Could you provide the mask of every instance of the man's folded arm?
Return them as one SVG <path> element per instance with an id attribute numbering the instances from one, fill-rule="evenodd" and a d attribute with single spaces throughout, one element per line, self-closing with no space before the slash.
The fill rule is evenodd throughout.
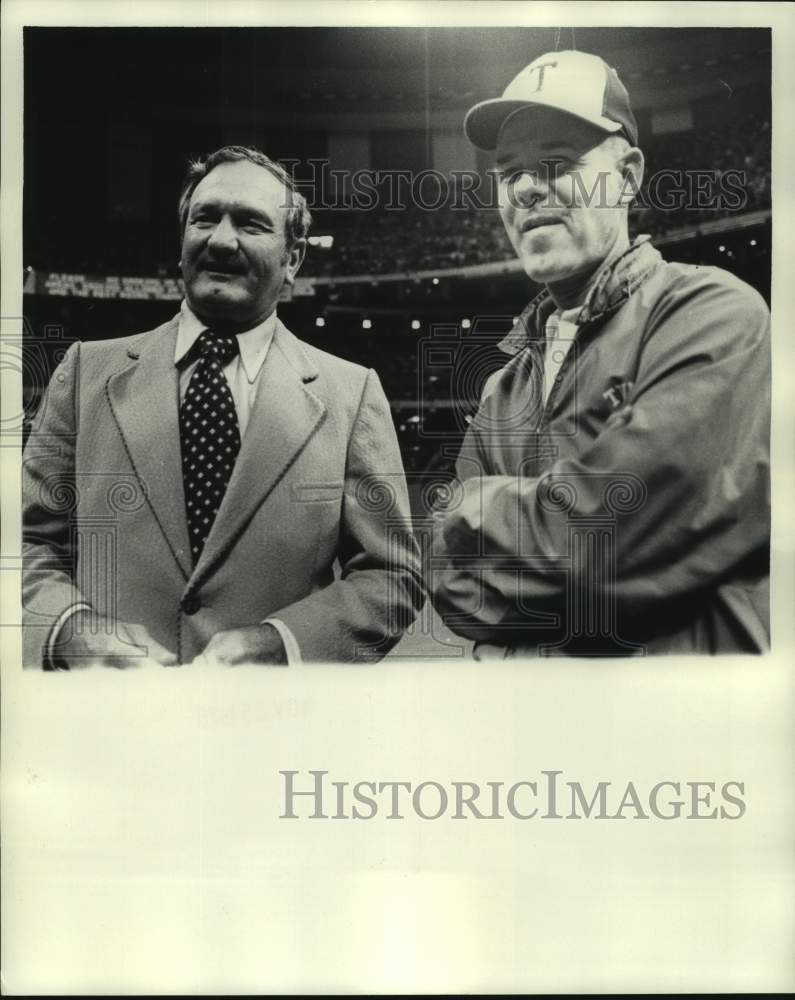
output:
<path id="1" fill-rule="evenodd" d="M 499 638 L 500 628 L 522 619 L 523 609 L 542 611 L 560 607 L 570 566 L 569 531 L 573 519 L 614 514 L 615 526 L 612 572 L 596 572 L 590 563 L 588 587 L 608 587 L 622 607 L 640 613 L 715 584 L 726 572 L 764 549 L 769 529 L 768 461 L 769 413 L 769 313 L 761 298 L 747 287 L 715 281 L 697 288 L 675 288 L 656 306 L 638 380 L 627 408 L 612 415 L 587 451 L 577 458 L 558 460 L 541 478 L 473 474 L 465 458 L 484 453 L 483 441 L 462 449 L 458 474 L 465 479 L 463 502 L 451 513 L 437 515 L 434 543 L 435 569 L 429 584 L 438 611 L 457 616 L 456 632 L 481 641 Z"/>
<path id="2" fill-rule="evenodd" d="M 291 631 L 304 661 L 334 661 L 374 660 L 383 656 L 415 618 L 424 598 L 417 545 L 412 532 L 405 476 L 389 406 L 376 374 L 369 371 L 349 441 L 338 550 L 341 575 L 334 583 L 272 614 Z"/>

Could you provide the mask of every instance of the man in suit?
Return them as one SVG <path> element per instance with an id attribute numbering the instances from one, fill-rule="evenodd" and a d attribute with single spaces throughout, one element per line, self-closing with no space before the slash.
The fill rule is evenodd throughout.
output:
<path id="1" fill-rule="evenodd" d="M 380 659 L 414 617 L 422 600 L 417 551 L 411 532 L 405 479 L 388 404 L 375 373 L 301 343 L 278 319 L 275 308 L 284 284 L 292 284 L 304 257 L 310 217 L 305 202 L 284 170 L 257 150 L 227 146 L 190 166 L 180 201 L 185 298 L 179 314 L 159 328 L 133 337 L 73 345 L 54 375 L 26 447 L 23 463 L 24 538 L 23 619 L 25 665 L 64 669 L 93 663 L 128 667 L 147 658 L 168 666 L 201 660 L 219 665 Z"/>

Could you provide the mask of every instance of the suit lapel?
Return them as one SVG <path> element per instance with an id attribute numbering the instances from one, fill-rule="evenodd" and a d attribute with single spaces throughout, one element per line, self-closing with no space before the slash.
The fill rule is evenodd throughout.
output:
<path id="1" fill-rule="evenodd" d="M 320 424 L 326 412 L 325 406 L 308 386 L 319 374 L 299 342 L 278 320 L 274 337 L 263 367 L 251 416 L 227 490 L 190 582 L 194 583 L 211 569 L 233 545 L 257 509 L 279 481 Z"/>
<path id="2" fill-rule="evenodd" d="M 106 382 L 107 397 L 130 459 L 147 495 L 148 502 L 172 552 L 187 580 L 191 565 L 182 480 L 178 406 L 179 402 L 178 373 L 173 361 L 178 323 L 176 318 L 135 343 L 135 347 L 128 349 L 123 365 Z"/>

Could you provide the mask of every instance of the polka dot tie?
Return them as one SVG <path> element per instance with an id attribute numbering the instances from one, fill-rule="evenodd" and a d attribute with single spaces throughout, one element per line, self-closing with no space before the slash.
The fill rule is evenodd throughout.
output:
<path id="1" fill-rule="evenodd" d="M 193 563 L 197 562 L 221 504 L 240 448 L 240 434 L 235 404 L 222 368 L 239 352 L 236 337 L 223 337 L 204 330 L 193 347 L 201 356 L 191 376 L 180 410 L 180 425 L 184 490 L 187 520 Z"/>

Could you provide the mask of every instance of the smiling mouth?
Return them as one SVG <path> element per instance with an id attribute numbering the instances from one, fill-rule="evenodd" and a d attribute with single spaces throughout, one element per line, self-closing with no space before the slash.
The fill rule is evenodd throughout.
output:
<path id="1" fill-rule="evenodd" d="M 204 267 L 202 269 L 204 273 L 212 277 L 223 278 L 232 278 L 240 275 L 240 271 L 223 270 L 212 267 Z"/>
<path id="2" fill-rule="evenodd" d="M 523 223 L 520 230 L 522 234 L 529 232 L 536 229 L 562 224 L 562 220 L 558 219 L 536 219 L 532 220 L 529 220 Z"/>

